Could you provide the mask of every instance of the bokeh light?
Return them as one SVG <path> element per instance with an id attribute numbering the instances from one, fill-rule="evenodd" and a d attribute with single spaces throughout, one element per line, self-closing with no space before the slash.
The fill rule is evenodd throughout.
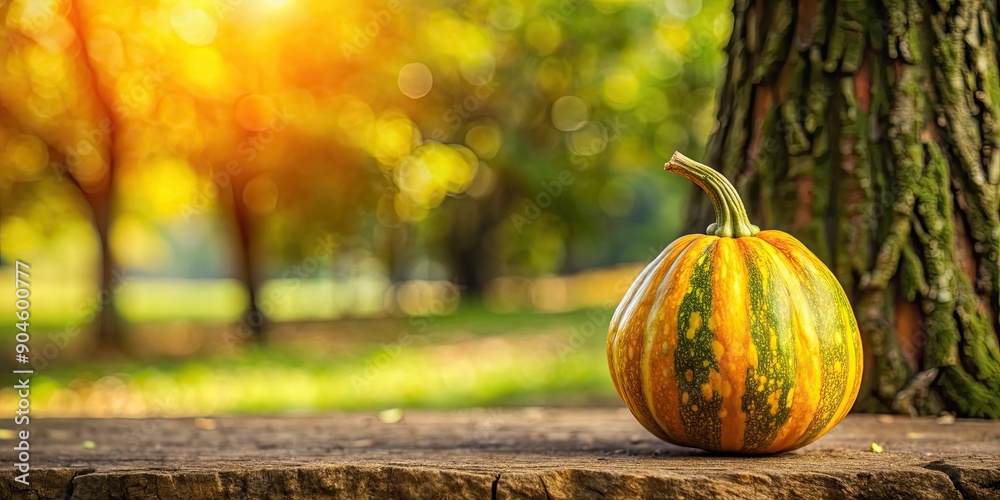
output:
<path id="1" fill-rule="evenodd" d="M 552 121 L 556 128 L 563 131 L 570 132 L 578 130 L 587 124 L 589 117 L 589 108 L 586 102 L 582 99 L 576 96 L 562 96 L 553 103 L 551 113 Z"/>
<path id="2" fill-rule="evenodd" d="M 215 39 L 217 31 L 216 21 L 205 11 L 192 5 L 182 5 L 173 6 L 170 13 L 170 21 L 174 31 L 184 42 L 197 46 L 207 45 Z"/>
<path id="3" fill-rule="evenodd" d="M 275 104 L 271 98 L 267 96 L 255 93 L 241 97 L 236 103 L 234 112 L 237 123 L 244 129 L 250 131 L 261 131 L 266 129 L 272 125 L 277 116 L 277 109 Z"/>
<path id="4" fill-rule="evenodd" d="M 428 94 L 433 86 L 433 76 L 430 69 L 424 63 L 411 63 L 402 67 L 399 72 L 398 82 L 400 90 L 408 97 L 414 99 L 418 99 Z"/>
<path id="5" fill-rule="evenodd" d="M 45 415 L 150 415 L 163 395 L 177 396 L 175 414 L 329 408 L 367 408 L 386 404 L 457 405 L 512 401 L 548 404 L 553 393 L 579 391 L 613 397 L 597 335 L 571 354 L 559 353 L 568 336 L 588 320 L 585 309 L 607 310 L 651 255 L 679 232 L 687 184 L 662 173 L 662 164 L 677 148 L 699 157 L 714 125 L 715 84 L 732 20 L 729 3 L 713 0 L 622 1 L 391 1 L 257 0 L 250 2 L 12 0 L 0 8 L 0 196 L 0 274 L 10 277 L 10 262 L 27 254 L 38 268 L 36 309 L 40 343 L 75 323 L 81 330 L 33 389 L 33 410 Z M 102 316 L 89 306 L 104 293 L 113 298 L 109 311 L 139 361 L 126 367 L 86 363 Z M 369 367 L 378 346 L 428 321 L 413 342 L 365 391 L 357 392 L 349 380 Z M 252 339 L 225 337 L 248 312 L 251 295 L 267 305 L 269 345 L 258 352 L 246 348 Z M 272 401 L 260 396 L 260 387 L 280 377 L 296 389 Z M 127 284 L 108 294 L 104 268 L 128 277 Z M 530 381 L 512 366 L 537 366 Z M 420 377 L 429 365 L 441 370 L 439 378 Z M 177 361 L 162 365 L 145 361 L 160 357 Z M 0 407 L 13 400 L 0 388 Z"/>
<path id="6" fill-rule="evenodd" d="M 665 0 L 666 7 L 669 13 L 681 19 L 688 19 L 698 14 L 702 8 L 702 0 Z"/>
<path id="7" fill-rule="evenodd" d="M 599 122 L 595 122 L 591 121 L 586 123 L 581 127 L 569 134 L 567 140 L 567 144 L 570 150 L 577 155 L 586 156 L 593 156 L 602 153 L 608 145 L 609 136 L 606 126 Z"/>

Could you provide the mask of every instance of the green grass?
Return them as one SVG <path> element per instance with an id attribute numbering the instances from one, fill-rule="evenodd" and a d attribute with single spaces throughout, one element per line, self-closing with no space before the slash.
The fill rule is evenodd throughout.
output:
<path id="1" fill-rule="evenodd" d="M 447 408 L 476 406 L 606 404 L 617 400 L 608 374 L 604 347 L 610 310 L 589 310 L 555 314 L 494 314 L 480 307 L 464 307 L 453 315 L 433 318 L 417 318 L 400 322 L 374 321 L 353 322 L 351 337 L 325 346 L 311 339 L 318 335 L 338 335 L 337 322 L 310 326 L 317 331 L 297 342 L 294 330 L 274 346 L 218 352 L 183 358 L 106 362 L 68 361 L 58 358 L 33 378 L 32 413 L 56 416 L 156 416 L 371 409 L 398 407 Z M 1 389 L 4 411 L 13 410 L 14 398 L 10 389 Z"/>
<path id="2" fill-rule="evenodd" d="M 246 292 L 238 281 L 230 279 L 172 279 L 141 277 L 129 277 L 116 284 L 115 308 L 125 321 L 145 324 L 184 321 L 214 323 L 235 321 L 244 309 L 247 301 Z M 268 280 L 261 286 L 259 299 L 269 304 L 271 318 L 278 321 L 338 318 L 349 312 L 362 315 L 377 315 L 383 304 L 383 290 L 377 286 L 365 286 L 370 280 L 359 279 L 348 283 L 319 279 L 300 280 Z M 38 272 L 32 275 L 30 306 L 32 328 L 40 332 L 64 331 L 68 327 L 88 322 L 99 308 L 96 278 Z M 16 311 L 15 300 L 0 300 L 0 317 L 12 317 Z M 0 345 L 16 332 L 12 322 L 0 323 Z M 12 268 L 0 268 L 0 279 L 13 283 L 14 275 Z"/>

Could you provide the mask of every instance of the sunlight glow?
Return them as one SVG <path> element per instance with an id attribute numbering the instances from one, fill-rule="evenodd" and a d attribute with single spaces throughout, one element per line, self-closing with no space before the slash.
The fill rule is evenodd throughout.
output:
<path id="1" fill-rule="evenodd" d="M 292 0 L 263 0 L 263 4 L 271 8 L 282 8 L 287 6 Z"/>
<path id="2" fill-rule="evenodd" d="M 206 12 L 197 8 L 185 5 L 177 5 L 171 11 L 171 24 L 176 34 L 188 44 L 199 46 L 207 45 L 215 39 L 217 31 L 216 21 Z"/>

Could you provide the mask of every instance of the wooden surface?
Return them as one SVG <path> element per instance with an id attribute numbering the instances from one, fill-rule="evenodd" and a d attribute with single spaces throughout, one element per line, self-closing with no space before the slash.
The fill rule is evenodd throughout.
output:
<path id="1" fill-rule="evenodd" d="M 825 437 L 801 450 L 773 457 L 720 456 L 665 444 L 643 430 L 625 409 L 486 409 L 455 412 L 407 411 L 398 423 L 389 415 L 362 413 L 309 416 L 241 417 L 206 419 L 126 419 L 32 420 L 30 490 L 13 481 L 14 440 L 1 441 L 0 498 L 324 498 L 752 498 L 1000 498 L 1000 422 L 962 420 L 949 424 L 929 419 L 853 415 Z M 882 454 L 869 451 L 873 441 L 884 447 Z"/>

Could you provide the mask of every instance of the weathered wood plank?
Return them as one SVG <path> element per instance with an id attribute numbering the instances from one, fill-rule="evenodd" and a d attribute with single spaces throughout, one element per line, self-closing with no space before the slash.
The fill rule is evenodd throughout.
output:
<path id="1" fill-rule="evenodd" d="M 1000 423 L 967 419 L 946 426 L 929 419 L 852 415 L 828 435 L 802 450 L 774 457 L 720 456 L 669 445 L 650 435 L 623 409 L 485 409 L 454 412 L 409 411 L 399 423 L 383 423 L 373 414 L 356 413 L 314 416 L 236 417 L 211 419 L 45 419 L 32 422 L 30 492 L 13 481 L 13 441 L 3 441 L 0 498 L 535 498 L 639 497 L 664 498 L 983 498 L 1000 496 Z M 873 440 L 885 448 L 883 454 L 868 451 Z M 83 441 L 94 441 L 93 449 L 84 448 Z"/>

